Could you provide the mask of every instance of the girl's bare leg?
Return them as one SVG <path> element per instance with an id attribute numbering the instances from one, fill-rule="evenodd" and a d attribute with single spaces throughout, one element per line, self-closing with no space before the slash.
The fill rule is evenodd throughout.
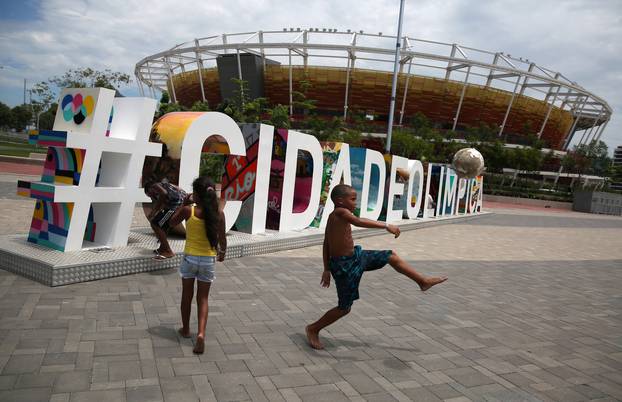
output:
<path id="1" fill-rule="evenodd" d="M 194 291 L 194 278 L 188 278 L 186 279 L 182 279 L 182 293 L 180 311 L 181 309 L 182 327 L 178 331 L 181 336 L 185 338 L 190 337 L 189 323 L 191 311 L 191 307 Z"/>

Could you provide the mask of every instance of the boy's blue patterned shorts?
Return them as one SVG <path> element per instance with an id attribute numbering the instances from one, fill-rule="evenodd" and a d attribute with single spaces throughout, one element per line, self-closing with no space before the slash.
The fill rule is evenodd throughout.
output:
<path id="1" fill-rule="evenodd" d="M 355 300 L 359 299 L 359 295 L 358 288 L 363 272 L 374 270 L 384 267 L 387 264 L 393 250 L 362 250 L 361 246 L 355 246 L 353 256 L 348 256 L 330 257 L 329 262 L 329 267 L 334 280 L 338 295 L 338 307 L 343 310 L 349 309 Z"/>

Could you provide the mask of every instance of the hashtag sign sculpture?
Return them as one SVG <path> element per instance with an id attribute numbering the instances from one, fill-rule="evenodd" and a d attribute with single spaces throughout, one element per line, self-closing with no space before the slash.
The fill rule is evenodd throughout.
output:
<path id="1" fill-rule="evenodd" d="M 18 194 L 37 199 L 28 241 L 62 251 L 76 251 L 84 248 L 105 246 L 118 247 L 126 245 L 136 202 L 150 202 L 140 187 L 140 178 L 145 156 L 161 156 L 161 145 L 149 142 L 149 135 L 157 101 L 147 98 L 115 98 L 115 91 L 99 88 L 64 89 L 61 95 L 53 131 L 42 131 L 30 137 L 30 142 L 49 147 L 42 177 L 39 182 L 18 181 Z"/>

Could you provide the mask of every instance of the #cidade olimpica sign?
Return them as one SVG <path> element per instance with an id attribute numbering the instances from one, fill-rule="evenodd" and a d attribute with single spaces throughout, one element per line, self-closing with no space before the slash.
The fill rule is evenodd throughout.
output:
<path id="1" fill-rule="evenodd" d="M 198 176 L 201 158 L 207 139 L 211 137 L 228 149 L 222 183 L 222 195 L 226 201 L 224 208 L 227 228 L 255 234 L 272 228 L 283 232 L 323 226 L 334 207 L 329 196 L 333 187 L 341 182 L 352 185 L 358 192 L 356 214 L 374 220 L 394 221 L 480 212 L 482 204 L 482 177 L 461 180 L 449 166 L 428 163 L 426 175 L 420 161 L 336 142 L 320 142 L 313 136 L 292 130 L 277 129 L 265 124 L 238 124 L 227 115 L 215 112 L 184 112 L 167 114 L 162 119 L 184 121 L 175 125 L 178 157 L 178 186 L 190 192 L 193 179 Z M 36 199 L 28 241 L 62 251 L 73 251 L 91 247 L 121 247 L 127 244 L 135 203 L 150 201 L 141 187 L 145 157 L 162 157 L 163 145 L 149 140 L 157 104 L 154 99 L 133 97 L 115 98 L 115 91 L 99 88 L 80 88 L 62 90 L 53 130 L 31 135 L 30 142 L 48 147 L 41 180 L 36 182 L 18 181 L 18 194 Z M 166 148 L 168 153 L 175 152 L 174 145 Z M 437 205 L 431 210 L 431 197 Z"/>

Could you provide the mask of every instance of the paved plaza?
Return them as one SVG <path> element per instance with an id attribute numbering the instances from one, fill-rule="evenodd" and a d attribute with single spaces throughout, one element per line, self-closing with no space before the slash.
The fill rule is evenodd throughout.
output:
<path id="1" fill-rule="evenodd" d="M 360 298 L 348 315 L 322 333 L 326 349 L 318 352 L 307 346 L 303 328 L 337 303 L 335 288 L 324 289 L 319 286 L 322 265 L 320 246 L 229 260 L 217 266 L 217 278 L 211 290 L 205 355 L 192 354 L 192 340 L 177 337 L 181 283 L 174 269 L 51 288 L 0 269 L 0 401 L 256 401 L 547 401 L 622 400 L 622 218 L 575 213 L 495 208 L 494 214 L 471 221 L 405 232 L 397 241 L 386 235 L 359 240 L 365 248 L 392 248 L 425 274 L 449 275 L 449 281 L 423 294 L 415 284 L 388 267 L 363 276 Z M 0 176 L 2 235 L 26 232 L 34 201 L 16 199 L 10 175 Z M 144 218 L 137 212 L 134 225 L 144 225 Z M 196 329 L 195 309 L 191 329 Z"/>

